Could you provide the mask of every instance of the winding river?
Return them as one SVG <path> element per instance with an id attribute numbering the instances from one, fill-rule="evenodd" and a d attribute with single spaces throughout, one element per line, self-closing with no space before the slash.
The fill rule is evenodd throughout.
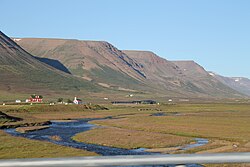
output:
<path id="1" fill-rule="evenodd" d="M 72 137 L 78 133 L 90 130 L 97 126 L 89 123 L 87 122 L 94 120 L 99 120 L 97 119 L 82 119 L 77 121 L 69 122 L 64 122 L 50 121 L 52 122 L 49 128 L 25 133 L 20 133 L 15 131 L 15 129 L 6 129 L 5 131 L 10 134 L 14 136 L 19 136 L 31 139 L 46 141 L 48 141 L 56 144 L 85 150 L 98 153 L 99 154 L 104 156 L 121 155 L 144 155 L 157 154 L 155 153 L 150 153 L 145 151 L 145 149 L 131 149 L 133 150 L 112 147 L 104 146 L 93 144 L 89 144 L 72 140 Z M 185 150 L 206 144 L 209 142 L 205 139 L 196 139 L 196 143 L 188 145 L 182 147 L 183 150 Z M 50 137 L 53 136 L 59 136 L 60 140 L 54 140 Z M 189 167 L 201 167 L 201 165 L 197 165 L 196 164 L 192 165 L 186 165 Z M 173 167 L 170 165 L 164 165 L 166 166 Z"/>

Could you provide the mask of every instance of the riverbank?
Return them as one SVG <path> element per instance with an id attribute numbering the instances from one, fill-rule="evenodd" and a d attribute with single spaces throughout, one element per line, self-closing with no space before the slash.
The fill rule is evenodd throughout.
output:
<path id="1" fill-rule="evenodd" d="M 15 129 L 15 131 L 19 132 L 20 133 L 25 133 L 29 132 L 36 131 L 49 128 L 51 126 L 30 126 L 28 127 L 20 127 Z"/>
<path id="2" fill-rule="evenodd" d="M 51 121 L 51 126 L 50 124 L 49 128 L 43 129 L 36 131 L 30 131 L 26 133 L 20 133 L 18 132 L 14 129 L 6 129 L 5 131 L 10 134 L 14 136 L 22 137 L 35 140 L 44 141 L 48 141 L 55 144 L 60 145 L 61 145 L 73 148 L 86 150 L 90 152 L 94 152 L 98 154 L 106 156 L 111 155 L 146 155 L 150 153 L 147 153 L 142 150 L 134 150 L 118 148 L 115 147 L 103 146 L 95 144 L 90 144 L 79 142 L 72 140 L 72 136 L 80 132 L 86 132 L 95 127 L 95 125 L 89 124 L 88 121 L 94 120 L 96 119 L 80 119 L 82 120 L 72 121 Z M 104 119 L 106 118 L 101 118 Z"/>

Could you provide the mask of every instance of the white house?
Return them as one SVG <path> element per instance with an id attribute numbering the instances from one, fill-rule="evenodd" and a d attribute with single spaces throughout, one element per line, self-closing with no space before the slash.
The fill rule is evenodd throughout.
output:
<path id="1" fill-rule="evenodd" d="M 21 103 L 21 100 L 16 99 L 18 100 L 14 101 L 17 103 Z"/>
<path id="2" fill-rule="evenodd" d="M 77 99 L 77 97 L 75 97 L 73 101 L 74 104 L 82 104 L 82 100 L 81 99 Z"/>

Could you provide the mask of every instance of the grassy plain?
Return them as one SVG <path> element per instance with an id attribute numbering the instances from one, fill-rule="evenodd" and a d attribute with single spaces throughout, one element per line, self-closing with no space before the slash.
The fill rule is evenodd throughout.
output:
<path id="1" fill-rule="evenodd" d="M 146 144 L 142 145 L 145 141 L 143 137 L 141 137 L 141 142 L 133 140 L 137 137 L 124 137 L 132 131 L 135 133 L 145 133 L 144 136 L 148 133 L 152 133 L 164 135 L 168 135 L 178 137 L 186 137 L 187 140 L 184 143 L 191 139 L 196 137 L 209 139 L 209 144 L 205 146 L 199 147 L 186 151 L 188 153 L 221 152 L 250 151 L 249 143 L 250 143 L 250 104 L 229 104 L 225 103 L 223 104 L 183 104 L 171 105 L 149 106 L 134 107 L 140 110 L 135 114 L 127 115 L 123 116 L 119 116 L 115 119 L 92 121 L 92 123 L 99 125 L 104 126 L 104 129 L 96 129 L 83 133 L 78 134 L 75 138 L 82 141 L 86 142 L 117 146 L 126 148 L 130 148 L 131 146 L 136 147 L 139 142 L 138 147 L 154 148 L 158 147 L 161 148 L 165 146 L 172 145 L 171 138 L 164 138 L 170 143 L 164 142 L 160 142 L 163 140 L 154 140 L 156 144 L 152 147 L 154 145 L 146 145 L 152 141 L 150 141 Z M 157 112 L 165 113 L 165 116 L 152 116 L 150 115 Z M 120 131 L 112 131 L 112 128 L 118 128 Z M 116 134 L 115 137 L 111 138 L 112 134 Z M 176 144 L 182 140 L 177 140 Z M 121 142 L 125 140 L 127 142 Z"/>
<path id="2" fill-rule="evenodd" d="M 194 153 L 217 152 L 229 152 L 250 151 L 250 103 L 208 103 L 206 104 L 174 104 L 121 106 L 119 105 L 104 105 L 110 110 L 100 110 L 84 106 L 67 105 L 69 106 L 59 105 L 52 106 L 46 105 L 42 105 L 24 106 L 20 105 L 16 106 L 0 106 L 0 111 L 14 117 L 23 118 L 23 121 L 13 122 L 0 122 L 0 126 L 5 125 L 17 125 L 28 123 L 37 123 L 50 120 L 72 119 L 87 118 L 101 118 L 111 116 L 116 119 L 97 120 L 90 122 L 100 126 L 100 128 L 96 128 L 87 132 L 77 134 L 73 138 L 79 141 L 123 148 L 138 148 L 142 147 L 167 153 L 170 149 L 170 153 Z M 0 146 L 0 152 L 1 158 L 9 158 L 48 157 L 59 157 L 63 154 L 51 153 L 53 150 L 47 149 L 49 144 L 58 149 L 67 149 L 65 156 L 85 155 L 89 155 L 89 152 L 80 153 L 76 149 L 59 146 L 44 142 L 13 137 L 1 131 L 0 142 L 6 143 Z M 207 145 L 184 151 L 176 149 L 171 150 L 175 146 L 186 144 L 191 142 L 196 137 L 200 137 L 210 139 Z M 17 140 L 25 141 L 27 143 L 16 146 Z M 163 116 L 152 116 L 154 113 L 163 113 Z M 17 147 L 22 151 L 14 151 Z M 37 150 L 37 155 L 32 152 Z M 36 147 L 37 143 L 41 147 Z"/>
<path id="3" fill-rule="evenodd" d="M 97 128 L 87 132 L 81 133 L 73 137 L 74 140 L 79 141 L 85 141 L 89 143 L 96 143 L 100 145 L 106 145 L 114 147 L 125 148 L 129 149 L 144 148 L 148 148 L 169 147 L 176 146 L 191 142 L 192 140 L 191 138 L 172 135 L 152 132 L 146 132 L 144 131 L 127 129 L 111 127 L 106 127 L 102 128 Z"/>

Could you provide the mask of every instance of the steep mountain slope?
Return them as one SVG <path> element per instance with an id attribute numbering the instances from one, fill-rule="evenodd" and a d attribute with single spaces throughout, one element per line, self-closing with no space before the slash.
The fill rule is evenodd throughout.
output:
<path id="1" fill-rule="evenodd" d="M 132 91 L 139 91 L 146 92 L 154 96 L 163 96 L 194 97 L 241 97 L 241 94 L 231 89 L 212 77 L 203 69 L 195 69 L 194 75 L 183 68 L 178 66 L 178 62 L 171 62 L 159 57 L 152 52 L 142 51 L 120 51 L 112 45 L 106 42 L 96 41 L 86 41 L 74 40 L 54 39 L 30 38 L 13 39 L 26 50 L 34 55 L 42 58 L 46 58 L 58 60 L 68 69 L 71 74 L 100 85 L 104 87 L 121 90 Z M 199 75 L 195 75 L 196 71 Z"/>
<path id="2" fill-rule="evenodd" d="M 249 96 L 250 96 L 250 79 L 242 77 L 225 77 L 212 72 L 209 73 L 209 74 L 226 85 L 232 88 L 233 89 L 237 90 L 237 91 Z"/>
<path id="3" fill-rule="evenodd" d="M 218 95 L 225 95 L 229 96 L 234 95 L 237 97 L 237 96 L 241 97 L 240 93 L 224 84 L 215 78 L 210 75 L 209 74 L 204 68 L 195 62 L 193 61 L 173 61 L 176 65 L 180 67 L 186 77 L 188 81 L 192 81 L 192 82 L 197 90 L 204 91 L 208 92 L 210 95 L 220 96 Z"/>
<path id="4" fill-rule="evenodd" d="M 184 86 L 180 79 L 180 78 L 184 77 L 181 69 L 173 63 L 162 58 L 158 56 L 152 52 L 146 51 L 137 51 L 123 50 L 123 52 L 127 55 L 132 59 L 133 59 L 140 64 L 142 73 L 144 74 L 146 78 L 146 82 L 151 85 L 152 85 L 162 91 L 166 91 L 166 90 L 174 92 L 176 94 L 183 95 L 191 93 L 189 91 L 188 93 L 188 88 Z"/>
<path id="5" fill-rule="evenodd" d="M 32 92 L 34 93 L 40 91 L 47 90 L 56 91 L 63 90 L 65 91 L 70 90 L 74 91 L 75 90 L 85 89 L 92 90 L 97 90 L 97 87 L 89 82 L 84 81 L 62 72 L 56 69 L 41 62 L 31 55 L 24 50 L 8 37 L 0 31 L 0 79 L 1 77 L 0 84 L 0 90 L 4 91 L 15 92 L 13 93 L 22 92 L 26 92 L 24 93 Z"/>
<path id="6" fill-rule="evenodd" d="M 58 60 L 67 67 L 70 72 L 71 73 L 84 79 L 95 82 L 104 87 L 111 87 L 121 89 L 125 88 L 128 89 L 142 89 L 143 80 L 145 77 L 143 73 L 141 73 L 141 68 L 139 64 L 122 52 L 116 48 L 112 45 L 106 42 L 88 41 L 71 40 L 55 39 L 39 39 L 23 38 L 21 39 L 14 39 L 15 41 L 29 52 L 34 55 L 44 58 L 50 58 Z"/>
<path id="7" fill-rule="evenodd" d="M 206 96 L 220 97 L 231 96 L 242 96 L 236 91 L 223 84 L 209 75 L 201 66 L 192 61 L 175 61 L 171 62 L 164 59 L 158 56 L 151 52 L 141 51 L 122 51 L 130 57 L 134 59 L 138 62 L 143 65 L 143 71 L 146 77 L 150 79 L 152 83 L 156 82 L 168 89 L 178 92 L 184 92 L 189 95 Z"/>

